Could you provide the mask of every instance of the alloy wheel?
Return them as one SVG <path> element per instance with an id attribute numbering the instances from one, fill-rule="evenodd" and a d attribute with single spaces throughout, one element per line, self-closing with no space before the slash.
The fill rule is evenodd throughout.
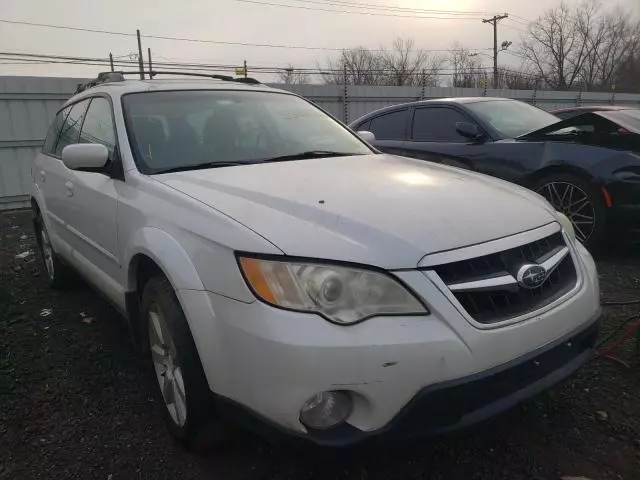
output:
<path id="1" fill-rule="evenodd" d="M 544 197 L 559 211 L 566 215 L 573 224 L 578 240 L 584 243 L 588 240 L 595 230 L 596 223 L 595 208 L 588 194 L 583 190 L 574 184 L 566 182 L 549 182 L 540 187 L 536 192 Z"/>
<path id="2" fill-rule="evenodd" d="M 49 279 L 53 280 L 55 276 L 55 269 L 53 257 L 53 252 L 47 232 L 45 228 L 41 228 L 41 235 L 42 251 L 44 259 L 45 265 Z"/>
<path id="3" fill-rule="evenodd" d="M 156 376 L 165 405 L 173 421 L 180 427 L 185 425 L 187 417 L 187 407 L 185 386 L 181 367 L 178 362 L 177 351 L 165 318 L 158 304 L 154 303 L 149 307 L 148 322 L 150 349 Z"/>

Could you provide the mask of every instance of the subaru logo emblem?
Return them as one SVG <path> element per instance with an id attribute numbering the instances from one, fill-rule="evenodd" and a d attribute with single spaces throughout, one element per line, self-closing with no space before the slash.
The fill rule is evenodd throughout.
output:
<path id="1" fill-rule="evenodd" d="M 516 278 L 519 285 L 526 289 L 534 289 L 539 287 L 547 280 L 547 272 L 545 268 L 537 264 L 525 264 L 518 270 Z"/>

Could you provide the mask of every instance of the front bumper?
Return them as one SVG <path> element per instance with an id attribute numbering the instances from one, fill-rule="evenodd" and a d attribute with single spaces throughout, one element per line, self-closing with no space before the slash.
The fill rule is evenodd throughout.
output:
<path id="1" fill-rule="evenodd" d="M 233 418 L 253 429 L 272 437 L 288 436 L 301 438 L 320 446 L 341 447 L 369 441 L 428 437 L 447 433 L 474 425 L 506 411 L 520 403 L 539 394 L 570 376 L 592 357 L 600 326 L 600 317 L 587 327 L 572 333 L 547 346 L 506 364 L 478 374 L 423 388 L 385 427 L 367 433 L 346 423 L 329 431 L 310 431 L 306 434 L 291 430 L 284 429 L 236 403 L 223 398 L 216 399 L 225 413 L 225 418 Z"/>
<path id="2" fill-rule="evenodd" d="M 191 329 L 210 388 L 217 396 L 239 405 L 278 429 L 320 444 L 337 445 L 354 442 L 385 432 L 398 422 L 425 434 L 458 427 L 478 417 L 489 416 L 549 386 L 570 373 L 587 359 L 589 343 L 578 342 L 583 351 L 569 349 L 567 355 L 553 354 L 544 358 L 545 367 L 533 374 L 511 368 L 545 352 L 593 324 L 600 314 L 597 274 L 591 256 L 578 244 L 571 252 L 581 276 L 576 289 L 556 304 L 511 324 L 481 328 L 471 323 L 433 281 L 418 270 L 395 272 L 416 294 L 427 301 L 431 314 L 424 316 L 402 317 L 376 317 L 349 327 L 334 325 L 317 316 L 278 309 L 257 301 L 245 303 L 208 292 L 189 290 L 177 291 Z M 301 407 L 312 395 L 328 390 L 345 390 L 354 398 L 354 409 L 346 425 L 321 434 L 307 430 L 298 418 Z M 468 390 L 452 387 L 490 377 L 507 368 L 522 377 L 522 383 L 511 383 L 505 390 L 491 389 L 485 383 L 471 395 Z M 430 417 L 433 399 L 443 399 L 453 410 L 436 410 L 438 421 Z M 429 422 L 418 421 L 407 414 L 407 409 L 426 412 Z M 451 396 L 461 395 L 473 398 L 454 401 Z M 483 390 L 493 392 L 486 398 Z M 414 407 L 424 401 L 425 407 Z"/>

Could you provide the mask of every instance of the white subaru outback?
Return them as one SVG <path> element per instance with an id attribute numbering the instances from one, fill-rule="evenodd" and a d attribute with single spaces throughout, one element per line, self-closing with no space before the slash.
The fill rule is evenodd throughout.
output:
<path id="1" fill-rule="evenodd" d="M 129 80 L 112 73 L 73 97 L 57 114 L 33 167 L 32 204 L 40 247 L 52 286 L 62 286 L 73 268 L 124 313 L 132 335 L 151 361 L 171 432 L 188 446 L 214 432 L 231 415 L 322 445 L 345 445 L 376 437 L 431 435 L 470 425 L 504 410 L 562 380 L 588 360 L 596 340 L 600 314 L 598 278 L 592 257 L 575 238 L 571 223 L 537 194 L 500 180 L 440 165 L 379 153 L 339 122 L 299 95 L 226 78 L 199 80 Z"/>

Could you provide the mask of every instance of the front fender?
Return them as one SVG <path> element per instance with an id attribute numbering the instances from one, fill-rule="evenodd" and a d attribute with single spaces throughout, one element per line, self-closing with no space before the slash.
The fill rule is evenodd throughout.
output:
<path id="1" fill-rule="evenodd" d="M 136 289 L 136 281 L 135 272 L 131 267 L 133 258 L 139 254 L 145 255 L 153 260 L 162 270 L 164 274 L 176 290 L 205 290 L 204 286 L 190 257 L 178 241 L 165 231 L 152 227 L 143 227 L 132 236 L 125 253 L 125 264 L 128 268 L 127 276 L 128 280 L 127 289 L 131 291 Z"/>

